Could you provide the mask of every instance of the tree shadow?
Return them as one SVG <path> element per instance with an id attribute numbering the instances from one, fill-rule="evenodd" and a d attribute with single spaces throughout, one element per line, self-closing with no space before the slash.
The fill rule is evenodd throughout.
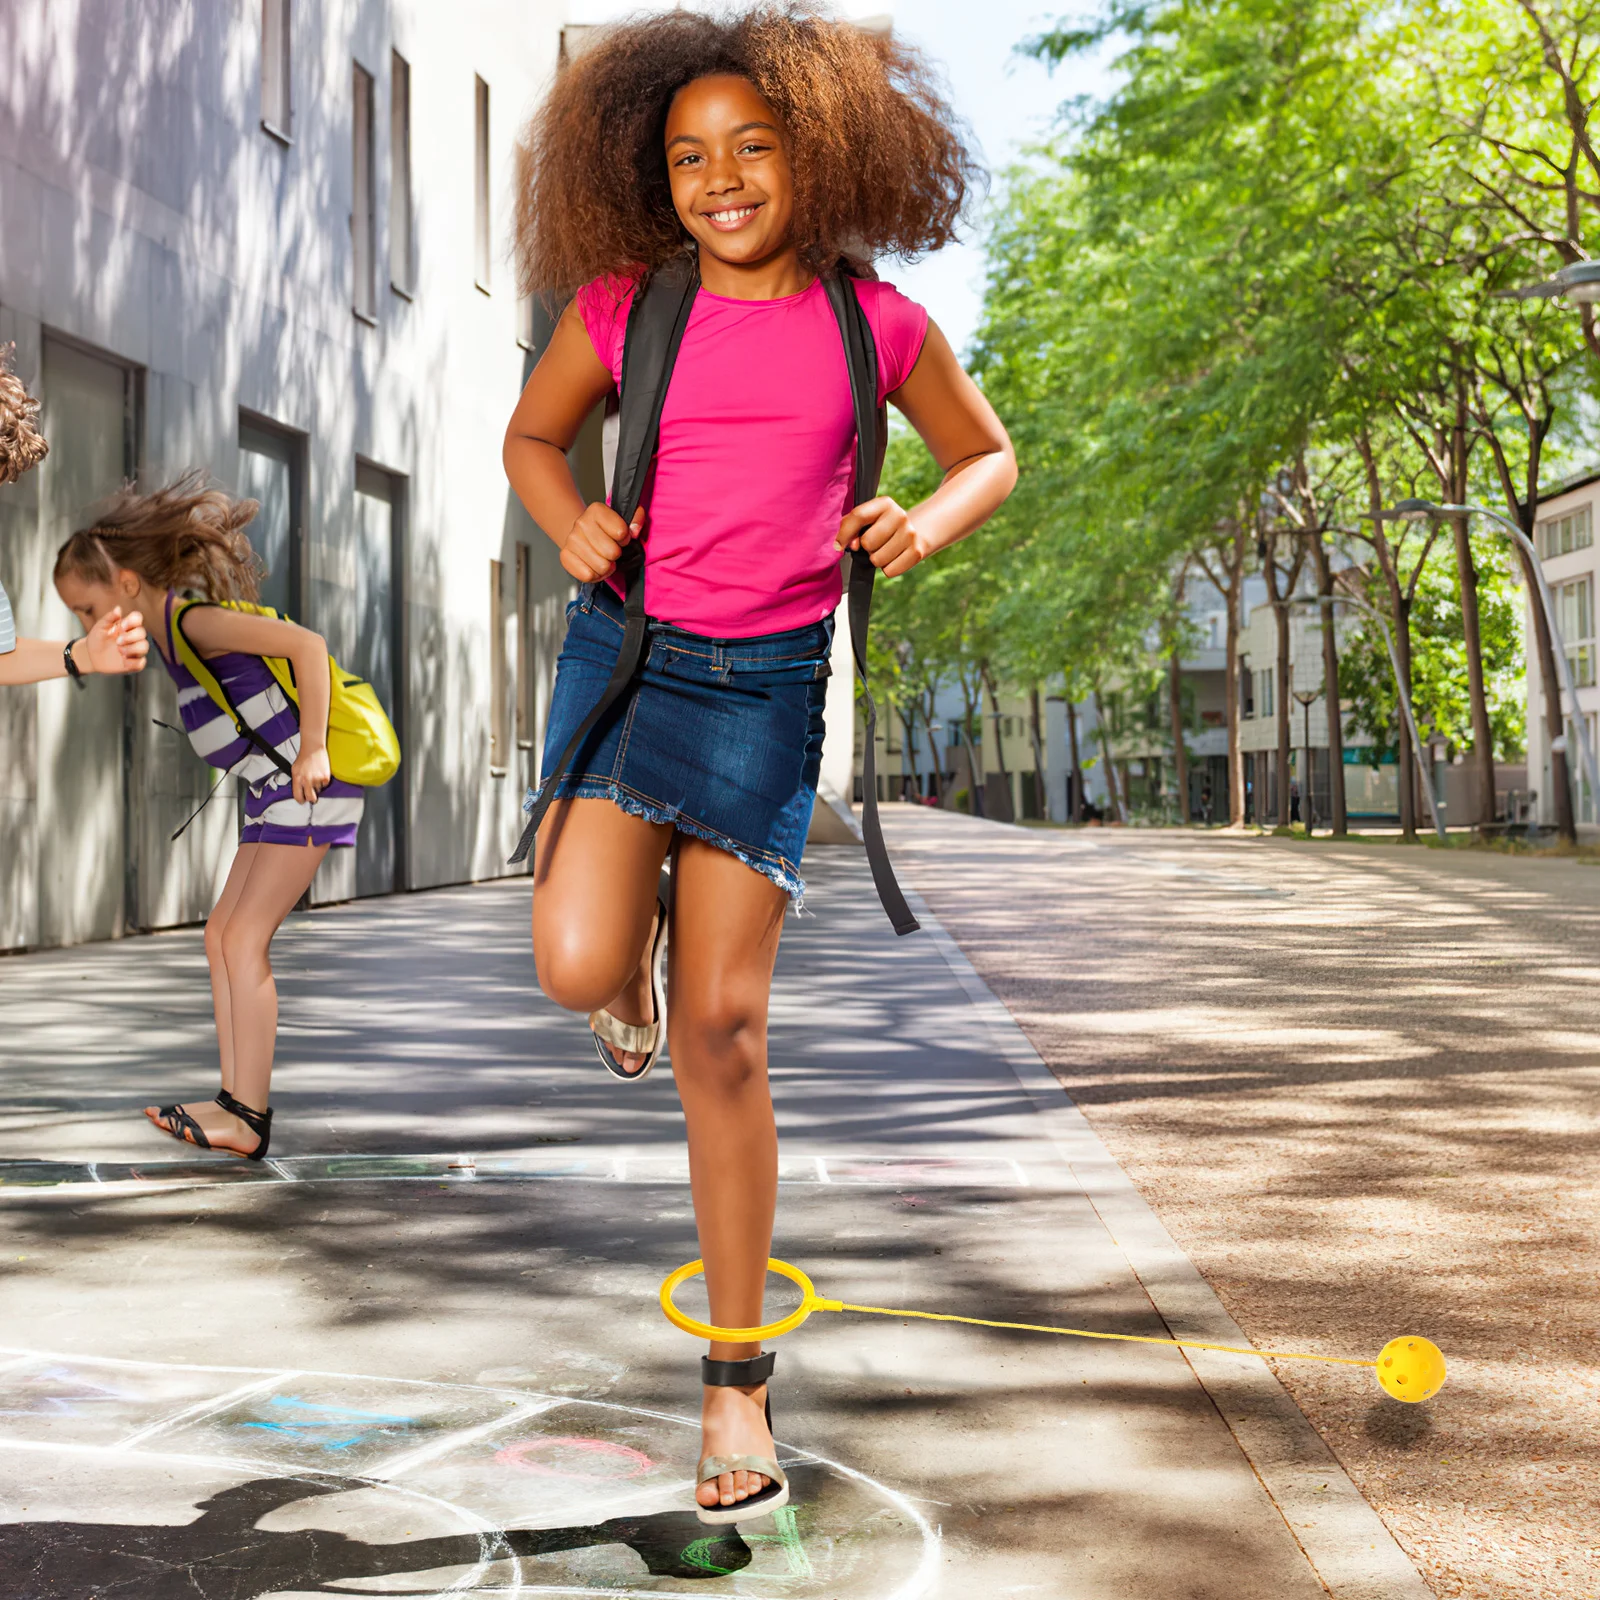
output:
<path id="1" fill-rule="evenodd" d="M 517 1557 L 538 1556 L 614 1544 L 625 1545 L 641 1559 L 650 1576 L 697 1580 L 721 1577 L 748 1566 L 752 1553 L 733 1527 L 707 1530 L 690 1511 L 615 1518 L 588 1526 L 462 1534 L 376 1544 L 329 1529 L 263 1530 L 260 1519 L 294 1502 L 344 1492 L 356 1484 L 283 1477 L 257 1479 L 224 1490 L 198 1503 L 199 1517 L 186 1525 L 38 1520 L 0 1525 L 0 1600 L 39 1600 L 43 1596 L 113 1596 L 120 1600 L 246 1600 L 283 1592 L 330 1594 L 350 1592 L 330 1585 L 424 1574 Z M 387 1593 L 436 1593 L 436 1583 Z"/>

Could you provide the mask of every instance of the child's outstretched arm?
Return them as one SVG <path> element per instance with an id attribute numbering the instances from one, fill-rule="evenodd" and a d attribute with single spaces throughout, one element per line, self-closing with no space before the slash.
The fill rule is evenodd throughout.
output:
<path id="1" fill-rule="evenodd" d="M 14 649 L 0 655 L 0 685 L 20 685 L 68 676 L 65 652 L 71 649 L 73 663 L 82 676 L 93 673 L 120 674 L 138 672 L 144 667 L 150 645 L 140 615 L 136 611 L 125 617 L 117 606 L 96 622 L 87 634 L 72 642 L 17 638 Z"/>
<path id="2" fill-rule="evenodd" d="M 585 506 L 566 457 L 584 421 L 613 388 L 611 374 L 598 358 L 574 301 L 560 317 L 550 343 L 531 376 L 509 422 L 502 454 L 508 479 L 534 521 L 560 547 L 562 566 L 580 582 L 595 582 L 610 575 L 625 544 L 642 530 L 643 508 L 629 526 L 602 501 Z"/>
<path id="3" fill-rule="evenodd" d="M 930 321 L 919 358 L 903 385 L 888 397 L 913 425 L 944 474 L 939 490 L 908 511 L 888 496 L 879 496 L 852 509 L 841 522 L 837 538 L 839 549 L 863 547 L 886 576 L 899 576 L 936 551 L 966 536 L 984 523 L 1009 495 L 1018 477 L 1015 456 L 1006 430 L 985 396 L 961 366 L 939 328 Z"/>
<path id="4" fill-rule="evenodd" d="M 203 606 L 186 613 L 182 621 L 185 634 L 202 657 L 230 651 L 285 658 L 291 663 L 299 699 L 300 750 L 293 764 L 292 788 L 295 800 L 311 804 L 332 778 L 326 746 L 331 687 L 328 650 L 324 637 L 291 621 L 230 610 L 216 606 Z"/>

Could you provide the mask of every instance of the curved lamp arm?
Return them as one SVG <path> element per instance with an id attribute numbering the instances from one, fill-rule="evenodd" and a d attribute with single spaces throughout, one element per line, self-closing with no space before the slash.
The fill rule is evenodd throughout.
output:
<path id="1" fill-rule="evenodd" d="M 1600 772 L 1577 696 L 1577 686 L 1558 626 L 1553 599 L 1536 548 L 1523 529 L 1508 517 L 1487 507 L 1472 505 L 1445 505 L 1438 508 L 1441 512 L 1454 515 L 1475 515 L 1490 519 L 1507 532 L 1527 557 L 1533 574 L 1550 633 L 1558 670 L 1573 713 L 1573 725 L 1578 739 L 1579 749 L 1593 804 L 1600 806 Z"/>

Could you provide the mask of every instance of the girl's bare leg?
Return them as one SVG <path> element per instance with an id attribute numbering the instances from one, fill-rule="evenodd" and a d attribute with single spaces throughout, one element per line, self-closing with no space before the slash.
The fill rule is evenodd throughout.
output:
<path id="1" fill-rule="evenodd" d="M 767 1021 L 771 979 L 787 902 L 782 890 L 731 855 L 691 836 L 680 839 L 674 884 L 669 1023 L 670 1055 L 687 1126 L 692 1193 L 713 1323 L 734 1327 L 760 1324 L 776 1199 L 777 1137 L 767 1077 Z M 743 1389 L 706 1387 L 702 1397 L 703 1454 L 772 1454 L 763 1414 L 765 1385 Z M 701 1486 L 696 1497 L 705 1505 L 731 1505 L 763 1489 L 769 1479 L 741 1471 Z M 711 1357 L 736 1361 L 760 1353 L 757 1344 L 711 1343 Z"/>
<path id="2" fill-rule="evenodd" d="M 221 894 L 206 923 L 205 946 L 213 998 L 213 1007 L 218 1041 L 222 1087 L 232 1093 L 234 1085 L 234 1060 L 232 1018 L 226 964 L 223 958 L 222 934 L 243 890 L 259 847 L 255 844 L 240 844 Z"/>
<path id="3" fill-rule="evenodd" d="M 222 1045 L 225 1062 L 231 1050 L 231 1084 L 224 1077 L 224 1087 L 252 1109 L 265 1110 L 270 1106 L 270 1084 L 278 1016 L 277 995 L 269 957 L 271 939 L 309 886 L 328 846 L 259 844 L 240 848 L 252 852 L 237 892 L 215 936 L 223 967 L 230 1043 Z M 240 1119 L 211 1102 L 185 1107 L 215 1147 L 247 1153 L 255 1149 L 260 1139 Z M 220 899 L 207 928 L 208 958 L 213 944 L 212 923 L 223 906 Z M 223 1013 L 218 1005 L 219 1043 Z M 213 996 L 216 1003 L 217 984 L 213 967 Z M 225 897 L 235 878 L 231 871 Z"/>
<path id="4" fill-rule="evenodd" d="M 552 805 L 536 840 L 532 932 L 537 975 L 543 991 L 562 1008 L 587 1013 L 604 1007 L 624 1021 L 639 1023 L 649 1020 L 648 978 L 642 995 L 638 986 L 655 915 L 660 871 L 673 837 L 672 827 L 631 816 L 606 799 L 559 800 Z"/>

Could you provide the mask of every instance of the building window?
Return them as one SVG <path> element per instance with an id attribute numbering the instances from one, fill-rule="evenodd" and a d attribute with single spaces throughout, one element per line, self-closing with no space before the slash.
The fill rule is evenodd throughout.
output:
<path id="1" fill-rule="evenodd" d="M 354 273 L 353 307 L 357 317 L 374 322 L 376 313 L 375 267 L 374 124 L 374 79 L 358 63 L 353 68 L 353 206 L 351 219 Z"/>
<path id="2" fill-rule="evenodd" d="M 290 21 L 292 0 L 262 0 L 261 99 L 261 124 L 266 131 L 287 142 L 292 132 Z"/>
<path id="3" fill-rule="evenodd" d="M 1575 509 L 1562 517 L 1549 519 L 1539 525 L 1539 554 L 1546 559 L 1567 554 L 1593 546 L 1592 506 L 1586 505 Z"/>
<path id="4" fill-rule="evenodd" d="M 490 776 L 501 777 L 506 774 L 509 731 L 507 724 L 508 679 L 505 643 L 504 564 L 496 558 L 490 560 L 490 711 Z"/>
<path id="5" fill-rule="evenodd" d="M 409 64 L 397 51 L 391 57 L 389 240 L 390 281 L 395 290 L 408 297 L 413 293 L 413 211 L 411 157 L 411 109 Z"/>
<path id="6" fill-rule="evenodd" d="M 1261 717 L 1269 717 L 1275 715 L 1275 669 L 1264 669 L 1256 674 L 1257 686 L 1255 701 L 1257 712 Z"/>
<path id="7" fill-rule="evenodd" d="M 1580 688 L 1596 684 L 1594 581 L 1593 574 L 1577 580 L 1553 586 L 1552 595 L 1554 600 L 1557 624 L 1575 682 Z"/>
<path id="8" fill-rule="evenodd" d="M 474 192 L 474 275 L 476 286 L 486 294 L 490 292 L 491 274 L 491 237 L 489 126 L 489 85 L 480 77 L 475 77 Z"/>

